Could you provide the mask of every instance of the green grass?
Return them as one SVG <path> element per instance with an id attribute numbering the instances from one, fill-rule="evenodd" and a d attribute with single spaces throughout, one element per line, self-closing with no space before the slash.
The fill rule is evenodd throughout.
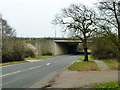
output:
<path id="1" fill-rule="evenodd" d="M 3 66 L 13 64 L 25 63 L 29 61 L 13 61 L 13 62 L 1 63 L 0 66 Z"/>
<path id="2" fill-rule="evenodd" d="M 91 60 L 92 60 L 92 56 L 90 55 L 88 55 L 88 59 Z M 77 60 L 84 60 L 84 58 L 85 56 L 82 57 Z"/>
<path id="3" fill-rule="evenodd" d="M 43 59 L 52 58 L 57 56 L 59 55 L 51 55 L 47 56 L 38 56 L 33 58 L 29 57 L 30 58 L 25 58 L 25 60 L 36 59 Z"/>
<path id="4" fill-rule="evenodd" d="M 87 63 L 87 61 L 83 61 L 84 57 L 80 57 L 82 58 L 79 58 L 79 60 L 70 66 L 69 65 L 68 70 L 79 71 L 94 71 L 99 70 L 98 66 L 97 65 L 93 60 L 89 60 Z M 90 54 L 88 57 L 91 58 Z"/>
<path id="5" fill-rule="evenodd" d="M 3 66 L 13 64 L 25 63 L 29 61 L 27 61 L 26 60 L 35 59 L 45 59 L 55 57 L 59 55 L 53 55 L 51 56 L 38 56 L 34 58 L 28 57 L 30 58 L 25 58 L 25 60 L 25 61 L 12 61 L 14 62 L 1 63 L 0 66 Z"/>
<path id="6" fill-rule="evenodd" d="M 93 88 L 97 88 L 95 89 L 100 88 L 116 88 L 118 90 L 119 87 L 119 90 L 120 90 L 120 86 L 118 85 L 120 85 L 120 81 L 118 82 L 119 81 L 115 81 L 113 82 L 103 83 L 94 85 Z"/>
<path id="7" fill-rule="evenodd" d="M 81 50 L 80 51 L 80 52 L 84 52 L 84 49 L 83 49 Z M 86 51 L 91 52 L 91 50 L 89 49 Z"/>
<path id="8" fill-rule="evenodd" d="M 117 60 L 101 60 L 104 61 L 111 69 L 112 70 L 118 70 L 118 65 L 120 65 L 120 62 L 119 64 Z"/>

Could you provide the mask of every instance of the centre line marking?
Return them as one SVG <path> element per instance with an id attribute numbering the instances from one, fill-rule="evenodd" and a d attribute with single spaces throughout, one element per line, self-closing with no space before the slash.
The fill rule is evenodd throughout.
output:
<path id="1" fill-rule="evenodd" d="M 15 72 L 10 73 L 3 75 L 0 76 L 1 77 L 6 76 L 14 74 L 21 72 L 22 71 L 17 71 Z"/>
<path id="2" fill-rule="evenodd" d="M 45 65 L 50 65 L 52 63 L 48 63 Z"/>
<path id="3" fill-rule="evenodd" d="M 29 69 L 33 69 L 38 68 L 43 66 L 37 66 L 33 67 L 29 68 Z"/>

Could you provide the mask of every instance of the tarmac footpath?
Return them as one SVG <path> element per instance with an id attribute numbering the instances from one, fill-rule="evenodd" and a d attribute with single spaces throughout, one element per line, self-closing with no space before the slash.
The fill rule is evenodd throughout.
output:
<path id="1" fill-rule="evenodd" d="M 116 70 L 110 70 L 110 68 L 102 61 L 95 60 L 96 63 L 101 71 L 67 71 L 67 70 L 63 72 L 56 77 L 51 81 L 51 85 L 47 88 L 83 88 L 88 86 L 88 87 L 93 85 L 97 83 L 100 83 L 114 81 L 118 81 L 118 71 Z"/>

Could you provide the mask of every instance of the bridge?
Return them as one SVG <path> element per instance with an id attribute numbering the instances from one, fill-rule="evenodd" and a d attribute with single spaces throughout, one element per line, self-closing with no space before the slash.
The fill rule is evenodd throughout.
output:
<path id="1" fill-rule="evenodd" d="M 56 38 L 54 39 L 53 39 L 55 43 L 55 55 L 60 54 L 74 54 L 78 52 L 79 50 L 79 44 L 83 42 L 82 41 L 77 39 L 63 38 Z"/>
<path id="2" fill-rule="evenodd" d="M 29 40 L 29 44 L 28 42 L 27 47 L 31 48 L 34 52 L 36 56 L 43 55 L 53 55 L 68 54 L 73 54 L 79 51 L 79 46 L 81 42 L 82 44 L 82 41 L 78 39 L 64 38 L 33 38 L 29 39 L 31 38 L 26 38 L 26 40 Z"/>

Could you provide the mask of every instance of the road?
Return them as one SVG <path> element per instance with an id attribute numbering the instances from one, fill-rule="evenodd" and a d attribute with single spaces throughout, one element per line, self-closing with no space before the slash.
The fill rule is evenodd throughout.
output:
<path id="1" fill-rule="evenodd" d="M 82 56 L 78 55 L 62 55 L 64 56 L 53 57 L 55 58 L 50 58 L 48 59 L 35 62 L 32 62 L 19 64 L 4 66 L 2 68 L 2 75 L 0 77 L 2 77 L 2 88 L 41 88 L 46 85 L 47 85 L 49 81 L 62 71 L 64 71 L 66 67 L 74 62 L 79 58 Z"/>

